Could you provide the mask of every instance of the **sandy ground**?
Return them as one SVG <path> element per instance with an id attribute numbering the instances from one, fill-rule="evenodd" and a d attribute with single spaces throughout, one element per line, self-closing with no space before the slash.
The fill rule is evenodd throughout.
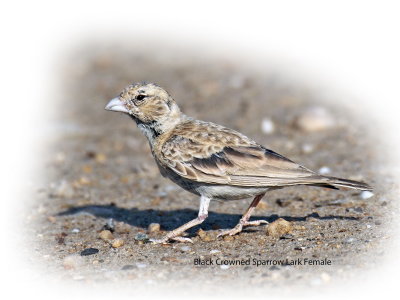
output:
<path id="1" fill-rule="evenodd" d="M 388 171 L 378 142 L 359 115 L 321 99 L 309 89 L 288 83 L 276 74 L 244 70 L 228 61 L 215 59 L 199 61 L 175 55 L 141 55 L 126 51 L 112 51 L 93 48 L 78 52 L 62 69 L 62 99 L 54 104 L 56 112 L 43 165 L 45 174 L 35 189 L 34 199 L 26 216 L 27 243 L 33 246 L 32 260 L 44 267 L 46 274 L 58 280 L 82 282 L 86 285 L 127 282 L 136 287 L 179 287 L 199 284 L 221 289 L 231 283 L 238 287 L 251 286 L 255 291 L 271 287 L 326 286 L 360 276 L 384 261 L 386 241 L 391 238 L 392 203 L 396 186 Z M 232 239 L 215 239 L 216 234 L 222 229 L 233 227 L 252 199 L 237 201 L 215 201 L 211 203 L 209 217 L 202 225 L 189 230 L 188 235 L 193 238 L 194 244 L 173 243 L 166 246 L 154 245 L 147 242 L 146 237 L 158 237 L 197 216 L 198 198 L 161 177 L 151 155 L 147 142 L 130 119 L 122 114 L 108 112 L 103 109 L 108 100 L 116 96 L 125 85 L 137 81 L 153 81 L 166 88 L 173 96 L 186 114 L 197 118 L 222 124 L 240 131 L 273 150 L 311 169 L 325 171 L 334 176 L 366 181 L 375 188 L 372 198 L 353 190 L 335 190 L 307 187 L 294 187 L 270 192 L 256 210 L 255 216 L 270 222 L 282 218 L 290 222 L 291 232 L 276 237 L 267 235 L 265 226 L 248 228 Z M 295 127 L 296 122 L 309 107 L 321 107 L 325 112 L 322 116 L 323 129 L 315 131 Z M 332 265 L 274 265 L 266 260 L 296 261 L 329 259 Z M 249 261 L 251 265 L 221 266 L 216 264 L 224 259 Z M 213 266 L 195 266 L 194 259 L 213 261 Z M 148 232 L 150 223 L 160 223 L 161 232 Z M 114 239 L 99 238 L 110 230 Z M 254 266 L 254 261 L 263 261 L 268 265 Z"/>

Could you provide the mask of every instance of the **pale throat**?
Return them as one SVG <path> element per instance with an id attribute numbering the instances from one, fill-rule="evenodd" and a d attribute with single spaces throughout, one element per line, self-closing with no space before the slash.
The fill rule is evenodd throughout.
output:
<path id="1" fill-rule="evenodd" d="M 137 125 L 141 132 L 145 135 L 149 142 L 151 147 L 153 145 L 154 141 L 157 137 L 174 129 L 185 117 L 186 116 L 181 113 L 180 113 L 173 116 L 169 116 L 159 120 L 147 123 L 139 122 L 137 120 Z"/>

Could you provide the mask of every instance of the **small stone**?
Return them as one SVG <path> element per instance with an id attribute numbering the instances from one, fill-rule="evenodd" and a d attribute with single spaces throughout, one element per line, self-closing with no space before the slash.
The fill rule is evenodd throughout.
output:
<path id="1" fill-rule="evenodd" d="M 160 224 L 156 223 L 151 223 L 148 227 L 148 232 L 151 233 L 155 233 L 160 231 Z"/>
<path id="2" fill-rule="evenodd" d="M 82 165 L 82 170 L 83 172 L 88 174 L 92 173 L 93 169 L 90 165 L 84 165 L 83 167 Z"/>
<path id="3" fill-rule="evenodd" d="M 351 208 L 346 208 L 346 212 L 361 213 L 363 212 L 363 209 L 360 207 L 349 207 Z"/>
<path id="4" fill-rule="evenodd" d="M 134 238 L 135 240 L 140 241 L 145 241 L 149 240 L 149 238 L 147 234 L 143 233 L 137 233 Z"/>
<path id="5" fill-rule="evenodd" d="M 296 246 L 294 249 L 294 250 L 301 251 L 305 250 L 307 248 L 303 246 Z"/>
<path id="6" fill-rule="evenodd" d="M 54 223 L 56 222 L 56 218 L 54 216 L 50 216 L 47 218 L 49 222 Z"/>
<path id="7" fill-rule="evenodd" d="M 314 151 L 314 146 L 310 144 L 303 144 L 301 148 L 303 153 L 308 154 Z"/>
<path id="8" fill-rule="evenodd" d="M 74 228 L 70 231 L 73 233 L 79 233 L 80 231 L 80 229 L 78 228 Z"/>
<path id="9" fill-rule="evenodd" d="M 268 134 L 272 134 L 275 130 L 275 126 L 273 121 L 269 118 L 264 118 L 262 121 L 261 128 L 263 133 Z"/>
<path id="10" fill-rule="evenodd" d="M 97 254 L 99 251 L 99 249 L 93 248 L 87 248 L 82 251 L 80 253 L 81 256 L 87 256 Z"/>
<path id="11" fill-rule="evenodd" d="M 225 239 L 223 240 L 229 242 L 234 240 L 234 237 L 230 235 L 226 235 L 226 237 L 225 235 L 223 239 Z"/>
<path id="12" fill-rule="evenodd" d="M 180 249 L 181 251 L 186 252 L 190 251 L 192 249 L 188 246 L 182 246 Z"/>
<path id="13" fill-rule="evenodd" d="M 324 175 L 331 173 L 331 169 L 329 167 L 325 166 L 324 166 L 322 167 L 318 170 L 318 172 L 319 174 Z"/>
<path id="14" fill-rule="evenodd" d="M 228 265 L 222 265 L 219 267 L 223 270 L 226 270 L 230 268 L 230 266 Z"/>
<path id="15" fill-rule="evenodd" d="M 373 196 L 375 195 L 371 192 L 369 191 L 364 191 L 360 193 L 360 195 L 361 199 L 365 199 L 364 200 L 372 197 Z"/>
<path id="16" fill-rule="evenodd" d="M 214 249 L 212 250 L 210 250 L 210 254 L 216 254 L 222 252 L 220 250 Z"/>
<path id="17" fill-rule="evenodd" d="M 204 231 L 205 230 L 199 229 L 197 232 L 197 234 L 200 238 L 203 241 L 208 242 L 212 241 L 212 239 L 211 235 Z"/>
<path id="18" fill-rule="evenodd" d="M 356 239 L 351 237 L 347 239 L 346 238 L 345 243 L 350 244 L 356 241 Z"/>
<path id="19" fill-rule="evenodd" d="M 63 260 L 63 267 L 68 270 L 71 269 L 76 269 L 83 265 L 83 258 L 77 255 L 68 255 L 70 256 L 66 256 Z"/>
<path id="20" fill-rule="evenodd" d="M 95 159 L 97 163 L 104 163 L 107 159 L 106 155 L 102 153 L 98 153 L 95 155 Z"/>
<path id="21" fill-rule="evenodd" d="M 120 269 L 123 270 L 131 270 L 135 268 L 135 266 L 131 265 L 125 265 Z"/>
<path id="22" fill-rule="evenodd" d="M 86 185 L 90 185 L 91 184 L 91 180 L 88 178 L 84 176 L 81 176 L 75 183 L 75 185 L 80 186 Z"/>
<path id="23" fill-rule="evenodd" d="M 366 226 L 367 230 L 368 229 L 372 228 L 372 225 L 368 224 Z"/>
<path id="24" fill-rule="evenodd" d="M 310 107 L 297 116 L 294 121 L 294 126 L 299 129 L 305 132 L 313 132 L 325 130 L 334 127 L 336 123 L 332 115 L 328 112 L 326 108 L 317 106 L 313 106 L 315 107 Z"/>
<path id="25" fill-rule="evenodd" d="M 113 240 L 114 238 L 114 237 L 111 231 L 107 230 L 103 230 L 99 233 L 99 237 L 103 240 L 106 241 Z"/>
<path id="26" fill-rule="evenodd" d="M 161 261 L 166 262 L 180 262 L 180 260 L 175 257 L 167 256 L 166 256 L 162 258 L 161 257 Z"/>
<path id="27" fill-rule="evenodd" d="M 148 266 L 144 263 L 136 263 L 136 267 L 139 268 L 145 268 Z"/>
<path id="28" fill-rule="evenodd" d="M 294 238 L 293 234 L 286 233 L 288 234 L 285 234 L 281 236 L 280 235 L 280 239 L 294 239 Z"/>
<path id="29" fill-rule="evenodd" d="M 118 248 L 124 245 L 125 243 L 126 242 L 122 239 L 117 239 L 113 240 L 111 245 L 112 245 L 113 248 Z"/>
<path id="30" fill-rule="evenodd" d="M 292 227 L 291 223 L 287 221 L 282 218 L 280 218 L 275 221 L 267 225 L 266 228 L 267 235 L 274 237 L 279 237 L 291 232 L 292 231 Z"/>

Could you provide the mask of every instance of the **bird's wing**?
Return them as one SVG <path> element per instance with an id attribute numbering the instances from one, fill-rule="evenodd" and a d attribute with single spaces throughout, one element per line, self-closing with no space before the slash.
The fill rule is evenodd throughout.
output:
<path id="1" fill-rule="evenodd" d="M 263 147 L 236 131 L 214 124 L 197 121 L 191 121 L 178 126 L 161 148 L 161 163 L 177 174 L 187 179 L 199 182 L 214 184 L 227 184 L 239 186 L 277 186 L 307 183 L 314 177 L 321 177 L 309 170 L 274 152 Z"/>

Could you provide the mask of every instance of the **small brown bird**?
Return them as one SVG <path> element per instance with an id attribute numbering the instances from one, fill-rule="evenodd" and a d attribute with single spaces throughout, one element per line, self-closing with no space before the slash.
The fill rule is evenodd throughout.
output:
<path id="1" fill-rule="evenodd" d="M 232 229 L 221 232 L 218 236 L 234 235 L 242 231 L 243 226 L 255 226 L 268 223 L 264 220 L 249 221 L 250 216 L 259 202 L 267 191 L 295 185 L 305 185 L 332 188 L 345 187 L 362 190 L 371 190 L 370 186 L 366 183 L 320 175 L 266 148 L 240 133 L 231 129 L 212 123 L 193 119 L 182 113 L 173 98 L 163 88 L 151 83 L 136 83 L 125 88 L 119 96 L 111 100 L 106 106 L 106 110 L 126 113 L 135 121 L 138 127 L 148 139 L 152 153 L 162 175 L 168 178 L 186 190 L 200 196 L 200 205 L 198 217 L 170 232 L 162 239 L 152 241 L 156 243 L 166 243 L 170 240 L 193 242 L 189 239 L 181 236 L 187 229 L 200 224 L 207 218 L 210 200 L 214 199 L 233 200 L 254 197 L 254 199 L 236 226 Z"/>

